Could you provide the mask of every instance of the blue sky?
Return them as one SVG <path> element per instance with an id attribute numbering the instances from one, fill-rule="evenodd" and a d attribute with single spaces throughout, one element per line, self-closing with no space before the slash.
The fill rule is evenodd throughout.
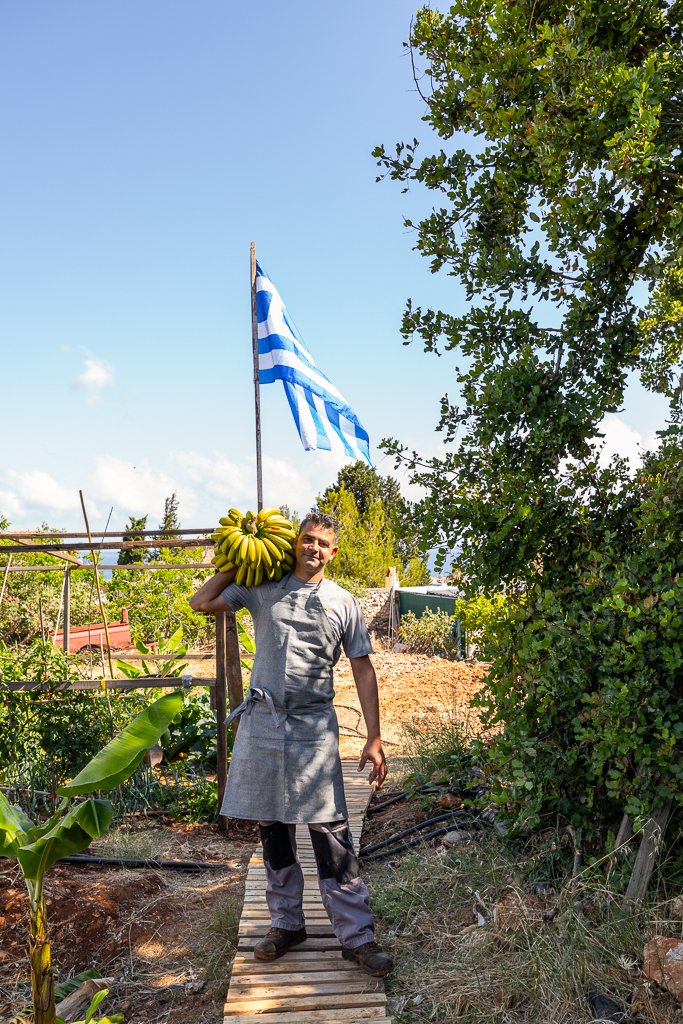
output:
<path id="1" fill-rule="evenodd" d="M 131 512 L 159 523 L 165 495 L 177 490 L 183 525 L 210 525 L 228 505 L 254 506 L 255 492 L 248 243 L 255 240 L 260 261 L 282 295 L 314 358 L 355 409 L 375 443 L 389 435 L 428 454 L 437 453 L 439 397 L 452 388 L 452 364 L 401 344 L 399 325 L 406 298 L 461 311 L 464 297 L 452 279 L 432 276 L 401 223 L 425 202 L 389 183 L 375 184 L 374 145 L 427 134 L 404 47 L 415 3 L 398 0 L 333 5 L 267 0 L 257 5 L 166 0 L 40 3 L 5 5 L 0 15 L 0 123 L 4 154 L 0 172 L 0 343 L 2 350 L 0 509 L 17 529 L 49 524 L 77 530 L 81 525 L 78 489 L 83 488 L 95 526 L 122 527 Z M 330 455 L 303 452 L 280 384 L 262 388 L 265 501 L 304 511 L 336 476 L 341 462 Z M 608 423 L 609 442 L 628 452 L 662 424 L 665 406 L 632 387 L 623 414 Z M 377 469 L 388 474 L 393 466 L 374 448 Z"/>

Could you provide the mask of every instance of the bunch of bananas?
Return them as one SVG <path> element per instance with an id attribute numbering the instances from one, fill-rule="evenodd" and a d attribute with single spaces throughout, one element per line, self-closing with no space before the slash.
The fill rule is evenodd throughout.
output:
<path id="1" fill-rule="evenodd" d="M 290 521 L 283 516 L 278 508 L 261 509 L 257 514 L 250 510 L 244 515 L 237 509 L 231 507 L 226 517 L 220 518 L 220 525 L 211 538 L 215 543 L 215 552 L 212 562 L 219 570 L 224 572 L 237 567 L 235 582 L 240 585 L 257 586 L 265 580 L 279 581 L 283 574 L 293 569 L 295 563 L 294 542 L 296 534 Z"/>

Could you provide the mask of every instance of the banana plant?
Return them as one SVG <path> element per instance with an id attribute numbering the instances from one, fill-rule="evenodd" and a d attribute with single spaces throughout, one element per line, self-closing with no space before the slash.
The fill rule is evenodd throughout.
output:
<path id="1" fill-rule="evenodd" d="M 58 1024 L 55 1008 L 54 980 L 43 890 L 44 877 L 49 868 L 63 857 L 83 851 L 106 832 L 114 816 L 114 806 L 109 800 L 91 796 L 95 792 L 110 791 L 130 777 L 141 762 L 146 751 L 156 743 L 183 706 L 184 694 L 180 689 L 164 695 L 137 715 L 69 782 L 59 787 L 57 791 L 62 798 L 51 818 L 40 825 L 34 824 L 18 806 L 11 805 L 0 791 L 0 857 L 17 859 L 29 894 L 29 946 L 34 1024 Z M 76 797 L 87 797 L 76 803 Z"/>
<path id="2" fill-rule="evenodd" d="M 126 677 L 132 679 L 144 676 L 179 677 L 187 667 L 187 663 L 178 664 L 186 655 L 189 645 L 183 642 L 183 627 L 181 626 L 168 639 L 160 638 L 157 645 L 159 649 L 155 652 L 141 640 L 135 641 L 135 646 L 139 653 L 149 658 L 149 663 L 143 659 L 141 663 L 142 667 L 135 666 L 121 659 L 116 659 L 116 664 Z"/>

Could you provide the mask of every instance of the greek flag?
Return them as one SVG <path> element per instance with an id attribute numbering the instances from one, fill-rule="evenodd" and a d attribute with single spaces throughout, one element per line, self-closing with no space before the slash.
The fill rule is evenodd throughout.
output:
<path id="1" fill-rule="evenodd" d="M 255 285 L 258 326 L 259 382 L 264 385 L 281 379 L 303 445 L 306 450 L 322 449 L 339 453 L 356 460 L 362 459 L 371 465 L 368 435 L 355 413 L 347 404 L 344 398 L 317 366 L 304 344 L 276 288 L 257 262 Z"/>

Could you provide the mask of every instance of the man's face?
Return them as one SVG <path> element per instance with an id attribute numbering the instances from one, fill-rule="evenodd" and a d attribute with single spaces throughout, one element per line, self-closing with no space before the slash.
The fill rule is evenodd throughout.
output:
<path id="1" fill-rule="evenodd" d="M 295 549 L 297 564 L 307 574 L 313 575 L 322 570 L 338 551 L 333 532 L 321 526 L 310 523 L 306 523 L 296 539 Z"/>

